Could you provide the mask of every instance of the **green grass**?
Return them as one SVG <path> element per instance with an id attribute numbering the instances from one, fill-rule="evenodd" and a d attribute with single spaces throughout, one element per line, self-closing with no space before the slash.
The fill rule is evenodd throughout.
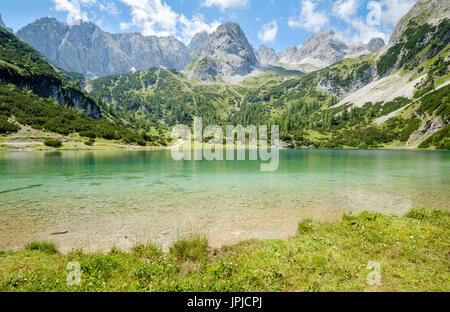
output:
<path id="1" fill-rule="evenodd" d="M 181 239 L 172 245 L 170 249 L 170 254 L 176 258 L 180 260 L 184 260 L 185 261 L 189 260 L 196 261 L 201 261 L 206 259 L 208 251 L 208 241 L 206 237 L 199 235 L 195 235 L 193 236 L 189 236 L 185 238 Z"/>
<path id="2" fill-rule="evenodd" d="M 25 246 L 25 250 L 30 251 L 40 251 L 45 253 L 52 254 L 57 253 L 57 249 L 54 243 L 48 242 L 31 242 Z"/>
<path id="3" fill-rule="evenodd" d="M 436 210 L 415 209 L 403 217 L 364 212 L 357 216 L 344 216 L 341 221 L 333 223 L 321 223 L 307 220 L 300 223 L 298 234 L 286 240 L 253 240 L 215 250 L 208 249 L 206 240 L 200 236 L 184 239 L 172 245 L 171 252 L 164 254 L 158 246 L 141 244 L 128 253 L 114 250 L 107 254 L 86 254 L 81 251 L 74 251 L 66 255 L 54 252 L 53 248 L 46 244 L 32 244 L 22 251 L 0 252 L 0 291 L 176 291 L 304 291 L 308 292 L 329 291 L 450 291 L 449 253 L 450 247 L 450 213 Z M 81 266 L 81 286 L 66 286 L 67 264 L 76 260 Z M 370 261 L 377 261 L 381 267 L 381 285 L 370 286 L 366 281 L 371 269 L 367 268 Z"/>

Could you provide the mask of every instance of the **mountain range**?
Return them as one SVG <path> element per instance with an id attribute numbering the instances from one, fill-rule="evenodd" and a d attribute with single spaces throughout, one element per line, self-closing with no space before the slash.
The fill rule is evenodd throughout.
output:
<path id="1" fill-rule="evenodd" d="M 32 46 L 48 58 L 51 63 L 65 70 L 82 74 L 88 77 L 101 76 L 139 71 L 155 67 L 178 69 L 184 69 L 190 61 L 189 51 L 185 45 L 173 37 L 144 36 L 138 33 L 112 34 L 104 31 L 93 23 L 80 21 L 70 24 L 60 22 L 53 18 L 42 18 L 16 32 L 18 37 Z"/>
<path id="2" fill-rule="evenodd" d="M 40 32 L 31 27 L 20 30 L 18 34 L 26 33 L 40 44 L 40 53 L 1 27 L 0 34 L 0 133 L 10 133 L 18 127 L 15 123 L 63 133 L 77 132 L 82 137 L 99 137 L 143 144 L 159 142 L 164 145 L 171 140 L 164 137 L 172 126 L 178 124 L 190 124 L 195 116 L 202 116 L 205 124 L 280 125 L 280 139 L 288 146 L 304 148 L 419 148 L 450 149 L 450 9 L 446 0 L 419 0 L 407 15 L 401 19 L 387 45 L 377 38 L 366 44 L 345 44 L 330 30 L 309 38 L 300 48 L 292 47 L 280 54 L 264 46 L 256 52 L 237 23 L 225 23 L 210 34 L 205 32 L 195 35 L 188 46 L 180 45 L 189 62 L 183 71 L 159 65 L 142 71 L 135 66 L 145 66 L 145 55 L 132 57 L 142 51 L 133 50 L 130 46 L 142 46 L 150 49 L 151 41 L 157 46 L 164 45 L 160 38 L 145 37 L 138 34 L 122 34 L 110 35 L 91 23 L 80 22 L 69 25 L 53 19 L 45 19 Z M 48 62 L 52 57 L 59 61 L 66 53 L 73 58 L 76 65 L 82 57 L 95 63 L 95 53 L 100 53 L 98 69 L 113 72 L 115 66 L 122 66 L 126 73 L 89 78 L 68 71 L 59 63 Z M 72 108 L 76 108 L 99 123 L 77 122 Z M 300 72 L 298 65 L 312 67 L 309 73 Z M 287 59 L 295 70 L 280 66 Z M 48 101 L 48 97 L 59 104 L 60 110 Z M 41 99 L 39 106 L 30 92 Z M 176 56 L 177 44 L 170 44 Z M 130 59 L 129 63 L 119 63 L 122 58 Z M 108 60 L 112 55 L 116 59 L 110 65 Z M 50 39 L 45 27 L 52 29 Z M 88 66 L 83 69 L 95 76 Z M 51 111 L 51 118 L 41 112 Z M 87 42 L 83 48 L 78 47 L 80 42 Z M 86 29 L 85 35 L 78 33 L 80 29 Z M 13 88 L 30 90 L 22 93 Z M 313 66 L 324 67 L 314 71 Z M 61 37 L 67 38 L 59 43 Z"/>
<path id="3" fill-rule="evenodd" d="M 194 36 L 187 46 L 174 37 L 144 36 L 138 33 L 129 33 L 109 34 L 93 23 L 80 21 L 69 24 L 50 18 L 42 18 L 18 30 L 17 36 L 40 52 L 53 64 L 67 71 L 79 73 L 89 77 L 97 77 L 146 70 L 154 67 L 188 71 L 201 80 L 216 80 L 217 76 L 228 78 L 235 76 L 244 77 L 265 65 L 274 65 L 292 69 L 302 69 L 306 71 L 323 68 L 346 58 L 370 53 L 384 46 L 382 39 L 376 38 L 367 43 L 348 44 L 337 38 L 332 30 L 325 31 L 309 38 L 299 48 L 292 46 L 280 53 L 263 46 L 256 52 L 238 24 L 226 23 L 218 27 L 213 33 L 201 32 Z"/>
<path id="4" fill-rule="evenodd" d="M 326 30 L 308 38 L 299 48 L 291 46 L 281 53 L 277 54 L 275 51 L 264 46 L 257 52 L 261 62 L 270 65 L 282 65 L 293 68 L 297 65 L 310 65 L 317 69 L 324 68 L 347 58 L 369 54 L 385 46 L 384 41 L 380 38 L 372 38 L 368 44 L 360 43 L 349 44 L 338 38 L 333 30 Z"/>

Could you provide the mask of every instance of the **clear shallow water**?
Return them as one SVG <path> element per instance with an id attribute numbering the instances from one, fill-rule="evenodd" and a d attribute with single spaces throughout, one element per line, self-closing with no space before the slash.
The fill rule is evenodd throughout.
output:
<path id="1" fill-rule="evenodd" d="M 185 234 L 194 232 L 207 234 L 213 247 L 253 238 L 283 238 L 295 234 L 298 222 L 306 218 L 324 221 L 334 221 L 346 213 L 356 214 L 363 210 L 403 215 L 412 208 L 423 207 L 450 210 L 450 152 L 382 151 L 281 151 L 279 171 L 261 173 L 259 161 L 192 161 L 174 162 L 167 150 L 146 152 L 70 152 L 54 153 L 32 152 L 12 152 L 0 153 L 0 249 L 20 248 L 31 240 L 49 240 L 55 242 L 64 253 L 74 248 L 105 251 L 114 246 L 126 249 L 138 243 L 155 242 L 166 247 L 174 240 Z M 67 234 L 54 237 L 49 233 L 67 229 Z"/>

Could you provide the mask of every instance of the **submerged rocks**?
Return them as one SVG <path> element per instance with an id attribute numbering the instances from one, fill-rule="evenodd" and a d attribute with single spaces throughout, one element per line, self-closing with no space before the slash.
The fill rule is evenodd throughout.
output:
<path id="1" fill-rule="evenodd" d="M 54 236 L 58 235 L 63 235 L 69 233 L 69 231 L 65 230 L 61 230 L 59 231 L 52 232 L 49 234 Z"/>

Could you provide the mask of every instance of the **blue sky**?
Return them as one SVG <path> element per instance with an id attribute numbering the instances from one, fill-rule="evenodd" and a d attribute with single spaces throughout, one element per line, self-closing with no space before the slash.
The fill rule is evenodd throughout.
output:
<path id="1" fill-rule="evenodd" d="M 194 34 L 201 30 L 212 31 L 221 23 L 229 21 L 238 22 L 256 49 L 263 44 L 280 51 L 291 45 L 299 45 L 308 37 L 320 31 L 332 28 L 342 39 L 351 42 L 361 41 L 367 42 L 375 36 L 388 40 L 397 22 L 418 0 L 338 0 L 334 1 L 320 0 L 38 0 L 19 0 L 9 1 L 1 0 L 0 5 L 0 12 L 6 25 L 15 31 L 41 17 L 50 16 L 69 23 L 78 19 L 89 20 L 98 24 L 105 30 L 113 33 L 122 32 L 141 32 L 147 35 L 173 35 L 187 43 Z"/>

